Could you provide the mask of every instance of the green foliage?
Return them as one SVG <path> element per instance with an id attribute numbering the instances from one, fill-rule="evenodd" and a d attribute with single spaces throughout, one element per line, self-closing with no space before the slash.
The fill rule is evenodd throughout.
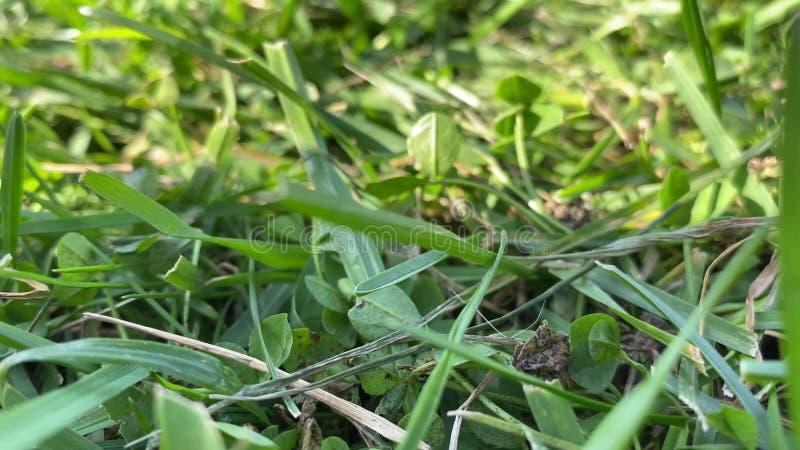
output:
<path id="1" fill-rule="evenodd" d="M 198 268 L 195 266 L 187 259 L 181 255 L 174 265 L 164 276 L 164 280 L 181 289 L 188 291 L 193 291 L 197 289 L 199 285 L 199 279 Z"/>
<path id="2" fill-rule="evenodd" d="M 534 100 L 538 98 L 542 91 L 541 87 L 524 77 L 519 75 L 513 75 L 502 80 L 498 83 L 494 93 L 496 97 L 509 103 L 526 105 L 531 104 Z"/>
<path id="3" fill-rule="evenodd" d="M 78 233 L 72 232 L 65 234 L 58 242 L 54 251 L 59 270 L 65 270 L 84 267 L 93 265 L 94 261 L 92 244 L 86 237 Z M 61 286 L 55 286 L 54 295 L 59 302 L 66 305 L 75 306 L 93 300 L 99 288 L 95 287 L 84 288 Z M 79 272 L 77 273 L 63 273 L 60 278 L 67 280 L 86 282 L 87 281 L 98 281 L 98 277 L 90 273 Z"/>
<path id="4" fill-rule="evenodd" d="M 161 428 L 161 448 L 174 450 L 191 447 L 203 450 L 221 450 L 225 448 L 223 440 L 208 412 L 203 408 L 201 404 L 189 401 L 177 395 L 165 390 L 155 390 L 154 416 L 156 423 Z"/>
<path id="5" fill-rule="evenodd" d="M 90 449 L 161 445 L 165 448 L 289 449 L 314 443 L 328 450 L 385 446 L 484 448 L 793 448 L 798 424 L 796 330 L 797 264 L 797 180 L 798 62 L 795 0 L 723 2 L 433 1 L 238 2 L 234 1 L 33 1 L 0 6 L 0 120 L 4 152 L 0 188 L 0 334 L 0 445 L 11 448 Z M 514 351 L 541 319 L 569 335 L 569 353 L 561 342 L 530 354 Z M 88 311 L 126 322 L 103 323 Z"/>
<path id="6" fill-rule="evenodd" d="M 284 313 L 271 316 L 261 321 L 261 335 L 272 362 L 276 367 L 280 367 L 290 354 L 293 342 L 292 330 L 288 320 L 288 315 Z M 249 344 L 249 351 L 250 355 L 261 360 L 265 360 L 266 356 L 261 348 L 259 334 L 255 329 L 250 335 Z"/>
<path id="7" fill-rule="evenodd" d="M 712 426 L 721 433 L 733 439 L 747 449 L 754 449 L 758 446 L 759 438 L 759 431 L 757 422 L 750 414 L 743 410 L 723 405 L 722 409 L 718 412 L 707 416 L 707 419 Z"/>
<path id="8" fill-rule="evenodd" d="M 592 392 L 601 392 L 609 385 L 619 364 L 620 338 L 619 327 L 614 319 L 610 316 L 600 313 L 584 315 L 571 324 L 569 337 L 572 356 L 569 368 L 570 376 L 583 387 Z"/>
<path id="9" fill-rule="evenodd" d="M 540 431 L 549 435 L 577 444 L 581 444 L 585 441 L 584 434 L 570 403 L 564 399 L 552 393 L 537 387 L 523 386 L 523 388 L 528 405 Z"/>
<path id="10" fill-rule="evenodd" d="M 446 115 L 439 113 L 428 113 L 420 118 L 412 127 L 407 140 L 408 153 L 420 164 L 421 173 L 433 178 L 444 175 L 458 158 L 462 141 L 462 137 L 454 123 Z"/>
<path id="11" fill-rule="evenodd" d="M 25 167 L 26 135 L 25 125 L 21 116 L 15 111 L 11 114 L 5 134 L 2 175 L 0 179 L 0 203 L 2 230 L 2 237 L 3 253 L 17 256 L 17 240 L 19 232 L 23 194 L 22 188 L 23 184 Z"/>

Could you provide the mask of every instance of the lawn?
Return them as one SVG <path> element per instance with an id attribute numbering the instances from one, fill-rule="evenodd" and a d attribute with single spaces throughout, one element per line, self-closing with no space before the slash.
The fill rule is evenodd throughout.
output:
<path id="1" fill-rule="evenodd" d="M 469 1 L 323 0 L 106 0 L 0 0 L 0 245 L 0 449 L 325 449 L 793 449 L 799 441 L 800 402 L 793 401 L 800 377 L 800 276 L 800 213 L 791 198 L 800 198 L 800 28 L 792 26 L 800 8 L 799 0 L 481 0 Z"/>

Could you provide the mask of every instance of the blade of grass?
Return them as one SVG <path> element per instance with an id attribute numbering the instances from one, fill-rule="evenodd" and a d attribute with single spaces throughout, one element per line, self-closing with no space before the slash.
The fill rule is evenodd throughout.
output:
<path id="1" fill-rule="evenodd" d="M 430 251 L 402 262 L 356 285 L 353 291 L 355 295 L 363 295 L 400 282 L 411 277 L 416 274 L 433 266 L 446 258 L 448 254 L 436 251 Z"/>
<path id="2" fill-rule="evenodd" d="M 691 80 L 681 62 L 673 53 L 669 52 L 665 57 L 665 62 L 664 66 L 679 96 L 685 105 L 696 124 L 706 138 L 711 152 L 720 167 L 735 167 L 731 164 L 740 157 L 741 153 L 730 134 L 726 131 L 719 118 L 712 108 Z M 741 191 L 742 195 L 761 207 L 767 215 L 776 215 L 778 210 L 766 186 L 751 174 L 747 176 L 746 183 L 737 182 L 732 173 L 728 175 L 728 180 Z"/>
<path id="3" fill-rule="evenodd" d="M 104 288 L 126 288 L 130 286 L 124 283 L 102 282 L 71 280 L 60 278 L 54 278 L 32 272 L 20 271 L 8 268 L 4 268 L 0 270 L 0 278 L 11 279 L 27 279 L 41 282 L 56 286 L 83 288 L 99 287 Z"/>
<path id="4" fill-rule="evenodd" d="M 796 22 L 787 36 L 789 40 L 788 62 L 786 72 L 787 87 L 784 123 L 784 134 L 781 155 L 783 162 L 783 172 L 780 195 L 782 205 L 779 223 L 782 230 L 780 237 L 780 254 L 781 269 L 784 274 L 800 274 L 800 233 L 795 233 L 800 227 L 800 209 L 792 206 L 793 199 L 800 198 L 800 120 L 800 27 Z M 789 371 L 788 384 L 790 417 L 795 424 L 800 423 L 800 305 L 797 295 L 800 290 L 800 276 L 781 276 L 778 300 L 783 313 L 785 338 L 782 342 L 782 351 L 786 354 Z M 800 427 L 794 427 L 795 441 L 800 442 Z"/>
<path id="5" fill-rule="evenodd" d="M 258 296 L 256 292 L 255 273 L 255 264 L 252 259 L 248 261 L 248 290 L 249 308 L 253 324 L 253 329 L 256 334 L 261 353 L 263 354 L 265 363 L 273 380 L 279 378 L 280 376 L 270 353 L 267 349 L 262 328 L 258 305 Z M 282 398 L 285 406 L 294 419 L 300 416 L 300 411 L 297 406 L 290 397 L 287 396 Z"/>
<path id="6" fill-rule="evenodd" d="M 22 117 L 15 111 L 11 115 L 5 136 L 5 143 L 3 159 L 2 178 L 0 178 L 0 213 L 2 213 L 2 240 L 3 252 L 16 258 L 23 194 L 23 185 L 25 165 L 26 133 Z"/>
<path id="7" fill-rule="evenodd" d="M 423 387 L 406 428 L 406 437 L 397 448 L 401 450 L 413 450 L 425 436 L 434 418 L 448 379 L 453 366 L 453 353 L 446 349 L 432 373 Z M 462 310 L 451 329 L 449 336 L 449 341 L 455 344 L 459 343 L 469 324 L 473 319 L 493 277 L 496 272 L 507 243 L 507 234 L 503 230 L 497 256 L 492 266 L 482 279 L 479 285 Z"/>
<path id="8" fill-rule="evenodd" d="M 665 68 L 669 77 L 674 85 L 679 97 L 683 102 L 700 130 L 708 141 L 711 153 L 720 166 L 724 167 L 734 161 L 741 153 L 731 137 L 725 130 L 711 106 L 703 96 L 692 81 L 683 65 L 671 51 L 665 57 Z"/>
<path id="9" fill-rule="evenodd" d="M 414 244 L 430 250 L 437 250 L 468 261 L 490 266 L 493 262 L 496 255 L 492 252 L 463 240 L 453 233 L 433 224 L 387 211 L 371 210 L 354 203 L 341 203 L 335 198 L 320 192 L 313 192 L 296 185 L 289 184 L 285 191 L 278 193 L 277 205 L 302 214 L 318 217 L 333 223 L 346 226 L 371 236 L 407 244 Z M 528 275 L 531 269 L 507 257 L 502 257 L 499 266 L 501 270 L 524 276 Z"/>
<path id="10" fill-rule="evenodd" d="M 6 345 L 15 349 L 24 349 L 55 345 L 55 342 L 29 332 L 2 321 L 0 321 L 0 344 Z M 78 363 L 71 365 L 78 370 L 87 373 L 95 369 L 94 364 Z"/>
<path id="11" fill-rule="evenodd" d="M 8 448 L 32 448 L 67 426 L 87 412 L 122 392 L 148 376 L 147 369 L 130 365 L 108 365 L 82 378 L 69 386 L 52 391 L 9 409 L 0 411 L 0 436 L 3 436 L 3 447 Z"/>
<path id="12" fill-rule="evenodd" d="M 277 268 L 298 268 L 304 266 L 307 259 L 307 253 L 299 246 L 282 242 L 278 243 L 266 241 L 262 243 L 249 240 L 209 236 L 199 229 L 189 226 L 167 208 L 113 177 L 109 175 L 89 171 L 84 174 L 82 178 L 83 183 L 96 192 L 119 207 L 137 216 L 161 232 L 174 237 L 204 241 L 230 248 L 258 261 Z"/>
<path id="13" fill-rule="evenodd" d="M 325 142 L 313 126 L 307 114 L 279 95 L 280 102 L 285 115 L 291 126 L 295 142 L 301 154 L 306 161 L 306 169 L 318 192 L 323 192 L 335 199 L 334 204 L 357 205 L 351 196 L 349 188 L 338 174 L 333 165 L 328 159 Z M 318 219 L 315 223 L 325 229 L 331 228 L 331 242 L 345 245 L 337 250 L 350 282 L 356 284 L 383 271 L 384 265 L 372 238 L 341 227 L 335 227 Z M 348 311 L 348 318 L 361 335 L 368 339 L 380 338 L 385 330 L 371 326 L 375 323 L 366 317 L 382 316 L 388 318 L 415 318 L 419 316 L 416 307 L 407 294 L 395 286 L 388 286 L 386 289 L 372 293 L 361 299 L 364 307 Z M 264 49 L 270 69 L 288 85 L 297 91 L 300 96 L 305 97 L 305 83 L 294 53 L 286 41 L 270 44 L 264 44 Z"/>
<path id="14" fill-rule="evenodd" d="M 151 370 L 165 373 L 190 383 L 223 393 L 232 393 L 241 388 L 241 382 L 232 370 L 224 366 L 215 358 L 194 350 L 156 342 L 99 338 L 93 338 L 33 348 L 17 352 L 0 361 L 0 382 L 4 379 L 11 367 L 18 364 L 36 361 L 49 361 L 72 365 L 105 363 L 118 364 L 134 364 Z"/>
<path id="15" fill-rule="evenodd" d="M 754 357 L 758 348 L 758 341 L 755 333 L 716 315 L 708 314 L 704 320 L 705 331 L 704 335 L 708 339 L 721 344 L 731 349 Z M 653 313 L 658 313 L 658 309 L 642 298 L 637 291 L 624 284 L 620 284 L 612 274 L 602 271 L 595 271 L 587 277 L 601 289 L 630 303 Z M 687 319 L 696 306 L 695 302 L 691 303 L 647 283 L 638 282 L 683 317 Z"/>
<path id="16" fill-rule="evenodd" d="M 99 228 L 109 228 L 133 225 L 141 223 L 141 219 L 127 212 L 120 211 L 104 214 L 91 214 L 66 218 L 39 219 L 22 223 L 19 231 L 21 235 L 62 234 L 73 231 L 81 231 Z"/>
<path id="17" fill-rule="evenodd" d="M 681 0 L 681 17 L 683 26 L 694 54 L 702 73 L 708 97 L 717 114 L 721 114 L 721 110 L 720 95 L 712 49 L 707 37 L 703 24 L 701 13 L 696 0 Z"/>

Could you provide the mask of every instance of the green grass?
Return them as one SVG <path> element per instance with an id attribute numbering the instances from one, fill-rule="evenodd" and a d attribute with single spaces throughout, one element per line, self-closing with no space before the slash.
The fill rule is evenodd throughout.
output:
<path id="1" fill-rule="evenodd" d="M 409 2 L 350 0 L 335 1 L 55 2 L 0 2 L 0 138 L 4 150 L 0 184 L 0 370 L 0 445 L 15 449 L 182 448 L 224 449 L 517 448 L 796 448 L 800 403 L 794 397 L 800 377 L 796 307 L 800 219 L 791 204 L 800 191 L 796 148 L 800 99 L 796 0 L 630 2 L 542 1 Z M 570 355 L 525 344 L 543 322 L 569 337 Z M 526 374 L 513 366 L 516 360 L 535 368 Z"/>

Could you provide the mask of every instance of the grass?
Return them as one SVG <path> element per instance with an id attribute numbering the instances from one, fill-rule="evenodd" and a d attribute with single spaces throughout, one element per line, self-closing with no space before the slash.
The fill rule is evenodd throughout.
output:
<path id="1" fill-rule="evenodd" d="M 541 2 L 395 2 L 391 1 L 285 2 L 69 2 L 65 6 L 38 0 L 0 4 L 0 118 L 4 151 L 0 193 L 0 433 L 12 449 L 183 448 L 221 449 L 516 448 L 795 448 L 800 405 L 795 399 L 798 376 L 796 281 L 800 245 L 791 231 L 800 227 L 791 199 L 800 192 L 796 148 L 799 113 L 797 1 Z M 544 322 L 570 342 L 570 355 L 547 343 L 524 345 Z"/>

